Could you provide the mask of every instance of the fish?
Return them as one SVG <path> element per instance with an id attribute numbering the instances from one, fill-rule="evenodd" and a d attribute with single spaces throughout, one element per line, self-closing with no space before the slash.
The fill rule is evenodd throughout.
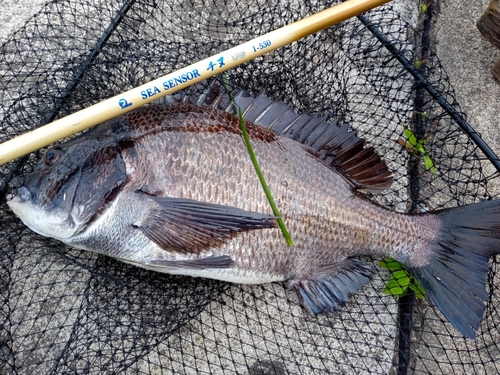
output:
<path id="1" fill-rule="evenodd" d="M 48 149 L 14 193 L 8 196 L 8 205 L 26 226 L 40 235 L 57 239 L 72 247 L 103 254 L 152 271 L 246 284 L 286 282 L 306 310 L 313 315 L 335 311 L 371 279 L 374 270 L 359 258 L 363 256 L 390 257 L 404 264 L 425 289 L 429 297 L 449 322 L 465 337 L 474 338 L 482 320 L 488 298 L 486 283 L 489 259 L 500 252 L 500 202 L 495 200 L 425 213 L 409 214 L 394 212 L 374 202 L 367 193 L 378 194 L 391 186 L 393 177 L 380 155 L 344 123 L 328 116 L 298 114 L 280 99 L 270 99 L 264 92 L 255 97 L 243 90 L 236 93 L 235 104 L 241 106 L 249 138 L 280 213 L 279 217 L 272 212 L 244 145 L 234 102 L 227 105 L 227 95 L 213 86 L 208 93 L 197 97 L 176 98 L 135 109 Z M 284 220 L 295 246 L 288 246 L 278 225 L 278 217 Z"/>

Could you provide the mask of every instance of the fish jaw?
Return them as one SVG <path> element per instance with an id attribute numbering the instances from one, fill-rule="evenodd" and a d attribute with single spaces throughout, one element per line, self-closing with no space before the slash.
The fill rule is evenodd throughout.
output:
<path id="1" fill-rule="evenodd" d="M 59 211 L 54 211 L 49 214 L 36 201 L 36 197 L 24 186 L 19 188 L 16 195 L 8 197 L 7 203 L 11 210 L 20 218 L 22 222 L 32 230 L 40 235 L 55 238 L 61 240 L 67 239 L 73 236 L 76 230 L 73 220 L 64 212 Z"/>

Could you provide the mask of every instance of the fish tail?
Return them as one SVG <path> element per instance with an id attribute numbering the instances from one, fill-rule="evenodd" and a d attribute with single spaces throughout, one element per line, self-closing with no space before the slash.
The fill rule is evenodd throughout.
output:
<path id="1" fill-rule="evenodd" d="M 500 201 L 485 201 L 479 203 L 433 212 L 433 215 L 423 215 L 432 218 L 440 225 L 440 230 L 434 240 L 426 243 L 419 250 L 420 255 L 425 254 L 426 261 L 419 264 L 419 259 L 410 259 L 408 267 L 426 291 L 430 298 L 448 320 L 460 333 L 469 338 L 474 338 L 483 317 L 488 296 L 486 285 L 490 257 L 500 253 Z"/>

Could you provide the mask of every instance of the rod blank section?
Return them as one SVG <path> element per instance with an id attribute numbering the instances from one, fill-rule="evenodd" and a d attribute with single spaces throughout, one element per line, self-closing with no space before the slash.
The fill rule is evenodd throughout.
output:
<path id="1" fill-rule="evenodd" d="M 0 165 L 8 162 L 64 138 L 96 125 L 161 97 L 165 96 L 251 60 L 255 58 L 321 30 L 374 8 L 392 0 L 349 0 L 335 6 L 259 37 L 159 78 L 56 121 L 10 140 L 0 145 Z"/>

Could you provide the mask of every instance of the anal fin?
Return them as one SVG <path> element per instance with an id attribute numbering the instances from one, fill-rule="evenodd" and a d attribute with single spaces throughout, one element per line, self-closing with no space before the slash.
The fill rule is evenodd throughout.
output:
<path id="1" fill-rule="evenodd" d="M 362 262 L 354 260 L 347 260 L 326 267 L 318 272 L 318 276 L 313 276 L 304 279 L 300 278 L 289 280 L 289 288 L 295 290 L 302 305 L 313 315 L 324 312 L 331 312 L 336 310 L 349 300 L 349 295 L 354 293 L 366 283 L 370 281 L 372 272 L 370 268 Z"/>

